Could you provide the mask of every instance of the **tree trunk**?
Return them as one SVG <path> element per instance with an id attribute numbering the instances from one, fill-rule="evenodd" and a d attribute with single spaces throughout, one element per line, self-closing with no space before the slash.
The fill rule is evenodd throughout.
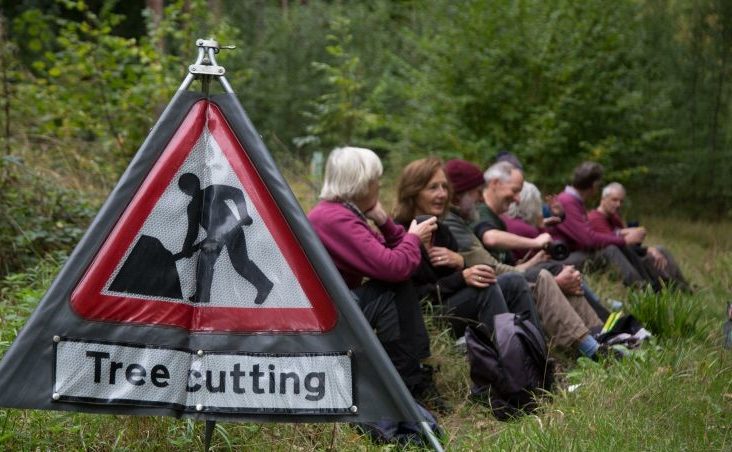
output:
<path id="1" fill-rule="evenodd" d="M 163 17 L 164 11 L 164 0 L 146 0 L 146 6 L 152 13 L 152 26 L 154 30 L 157 30 Z M 156 42 L 156 46 L 161 53 L 165 53 L 165 40 L 161 37 L 159 37 Z"/>
<path id="2" fill-rule="evenodd" d="M 212 23 L 216 23 L 220 20 L 222 11 L 221 2 L 220 0 L 208 0 L 207 2 L 208 6 L 208 10 L 211 17 Z"/>

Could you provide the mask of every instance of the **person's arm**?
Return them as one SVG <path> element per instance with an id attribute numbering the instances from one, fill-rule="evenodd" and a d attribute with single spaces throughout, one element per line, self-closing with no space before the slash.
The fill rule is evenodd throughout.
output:
<path id="1" fill-rule="evenodd" d="M 197 208 L 195 196 L 194 198 L 188 206 L 187 209 L 188 224 L 186 236 L 184 240 L 181 252 L 182 255 L 187 258 L 192 256 L 194 252 L 193 245 L 198 235 L 199 227 L 199 221 L 200 209 Z"/>
<path id="2" fill-rule="evenodd" d="M 390 282 L 400 282 L 409 279 L 421 262 L 420 243 L 418 236 L 414 234 L 404 234 L 402 240 L 392 248 L 385 245 L 371 230 L 367 223 L 353 213 L 345 210 L 322 212 L 310 217 L 311 221 L 318 235 L 333 259 L 337 267 L 347 272 L 359 274 L 375 279 Z"/>
<path id="3" fill-rule="evenodd" d="M 624 238 L 613 234 L 603 234 L 594 232 L 589 224 L 583 207 L 580 200 L 573 200 L 569 202 L 562 201 L 565 211 L 565 220 L 556 227 L 561 233 L 571 238 L 577 245 L 581 249 L 596 249 L 605 247 L 610 245 L 623 246 L 627 243 Z"/>
<path id="4" fill-rule="evenodd" d="M 457 246 L 457 251 L 463 256 L 464 262 L 464 266 L 468 267 L 480 264 L 484 264 L 492 266 L 498 275 L 511 272 L 523 272 L 510 265 L 499 263 L 496 258 L 489 253 L 475 235 L 469 225 L 460 218 L 455 215 L 449 215 L 443 221 L 449 228 L 450 232 L 455 239 Z"/>
<path id="5" fill-rule="evenodd" d="M 244 225 L 251 225 L 253 221 L 247 210 L 245 198 L 242 191 L 233 187 L 224 185 L 220 185 L 216 187 L 218 192 L 223 199 L 231 199 L 235 204 L 239 217 L 239 221 Z"/>
<path id="6" fill-rule="evenodd" d="M 518 249 L 538 249 L 542 248 L 551 241 L 551 236 L 547 233 L 543 233 L 534 238 L 527 238 L 508 232 L 497 229 L 484 229 L 480 237 L 483 244 L 489 248 L 502 248 L 511 250 Z"/>

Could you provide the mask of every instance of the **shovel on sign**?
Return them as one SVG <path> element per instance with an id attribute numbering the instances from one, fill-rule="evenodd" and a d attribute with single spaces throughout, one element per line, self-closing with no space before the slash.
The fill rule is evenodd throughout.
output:
<path id="1" fill-rule="evenodd" d="M 109 291 L 156 297 L 183 299 L 180 280 L 176 265 L 176 261 L 184 257 L 183 252 L 174 254 L 165 248 L 158 238 L 142 234 L 109 287 Z M 221 239 L 225 241 L 228 236 L 243 225 L 248 225 L 252 223 L 251 217 L 246 216 Z M 193 245 L 192 250 L 194 252 L 200 248 L 203 241 Z"/>

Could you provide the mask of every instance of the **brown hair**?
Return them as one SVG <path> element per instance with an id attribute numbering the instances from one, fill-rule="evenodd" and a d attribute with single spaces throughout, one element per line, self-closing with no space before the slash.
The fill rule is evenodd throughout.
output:
<path id="1" fill-rule="evenodd" d="M 415 216 L 417 195 L 429 182 L 438 170 L 442 170 L 442 161 L 436 157 L 430 157 L 422 159 L 416 160 L 408 164 L 403 170 L 398 183 L 397 194 L 397 205 L 394 216 L 395 220 L 400 223 L 409 223 Z M 448 200 L 452 199 L 452 188 L 448 181 Z"/>
<path id="2" fill-rule="evenodd" d="M 582 190 L 592 188 L 594 184 L 602 179 L 604 170 L 602 165 L 595 162 L 587 161 L 580 164 L 574 171 L 572 185 L 575 189 Z"/>

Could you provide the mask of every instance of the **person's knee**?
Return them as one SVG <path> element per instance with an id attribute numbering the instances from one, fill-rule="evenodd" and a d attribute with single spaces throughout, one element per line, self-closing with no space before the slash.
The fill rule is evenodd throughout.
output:
<path id="1" fill-rule="evenodd" d="M 517 291 L 516 292 L 524 290 L 528 291 L 529 287 L 528 283 L 525 277 L 519 273 L 505 273 L 497 277 L 497 281 L 500 286 L 502 290 L 507 291 Z"/>

